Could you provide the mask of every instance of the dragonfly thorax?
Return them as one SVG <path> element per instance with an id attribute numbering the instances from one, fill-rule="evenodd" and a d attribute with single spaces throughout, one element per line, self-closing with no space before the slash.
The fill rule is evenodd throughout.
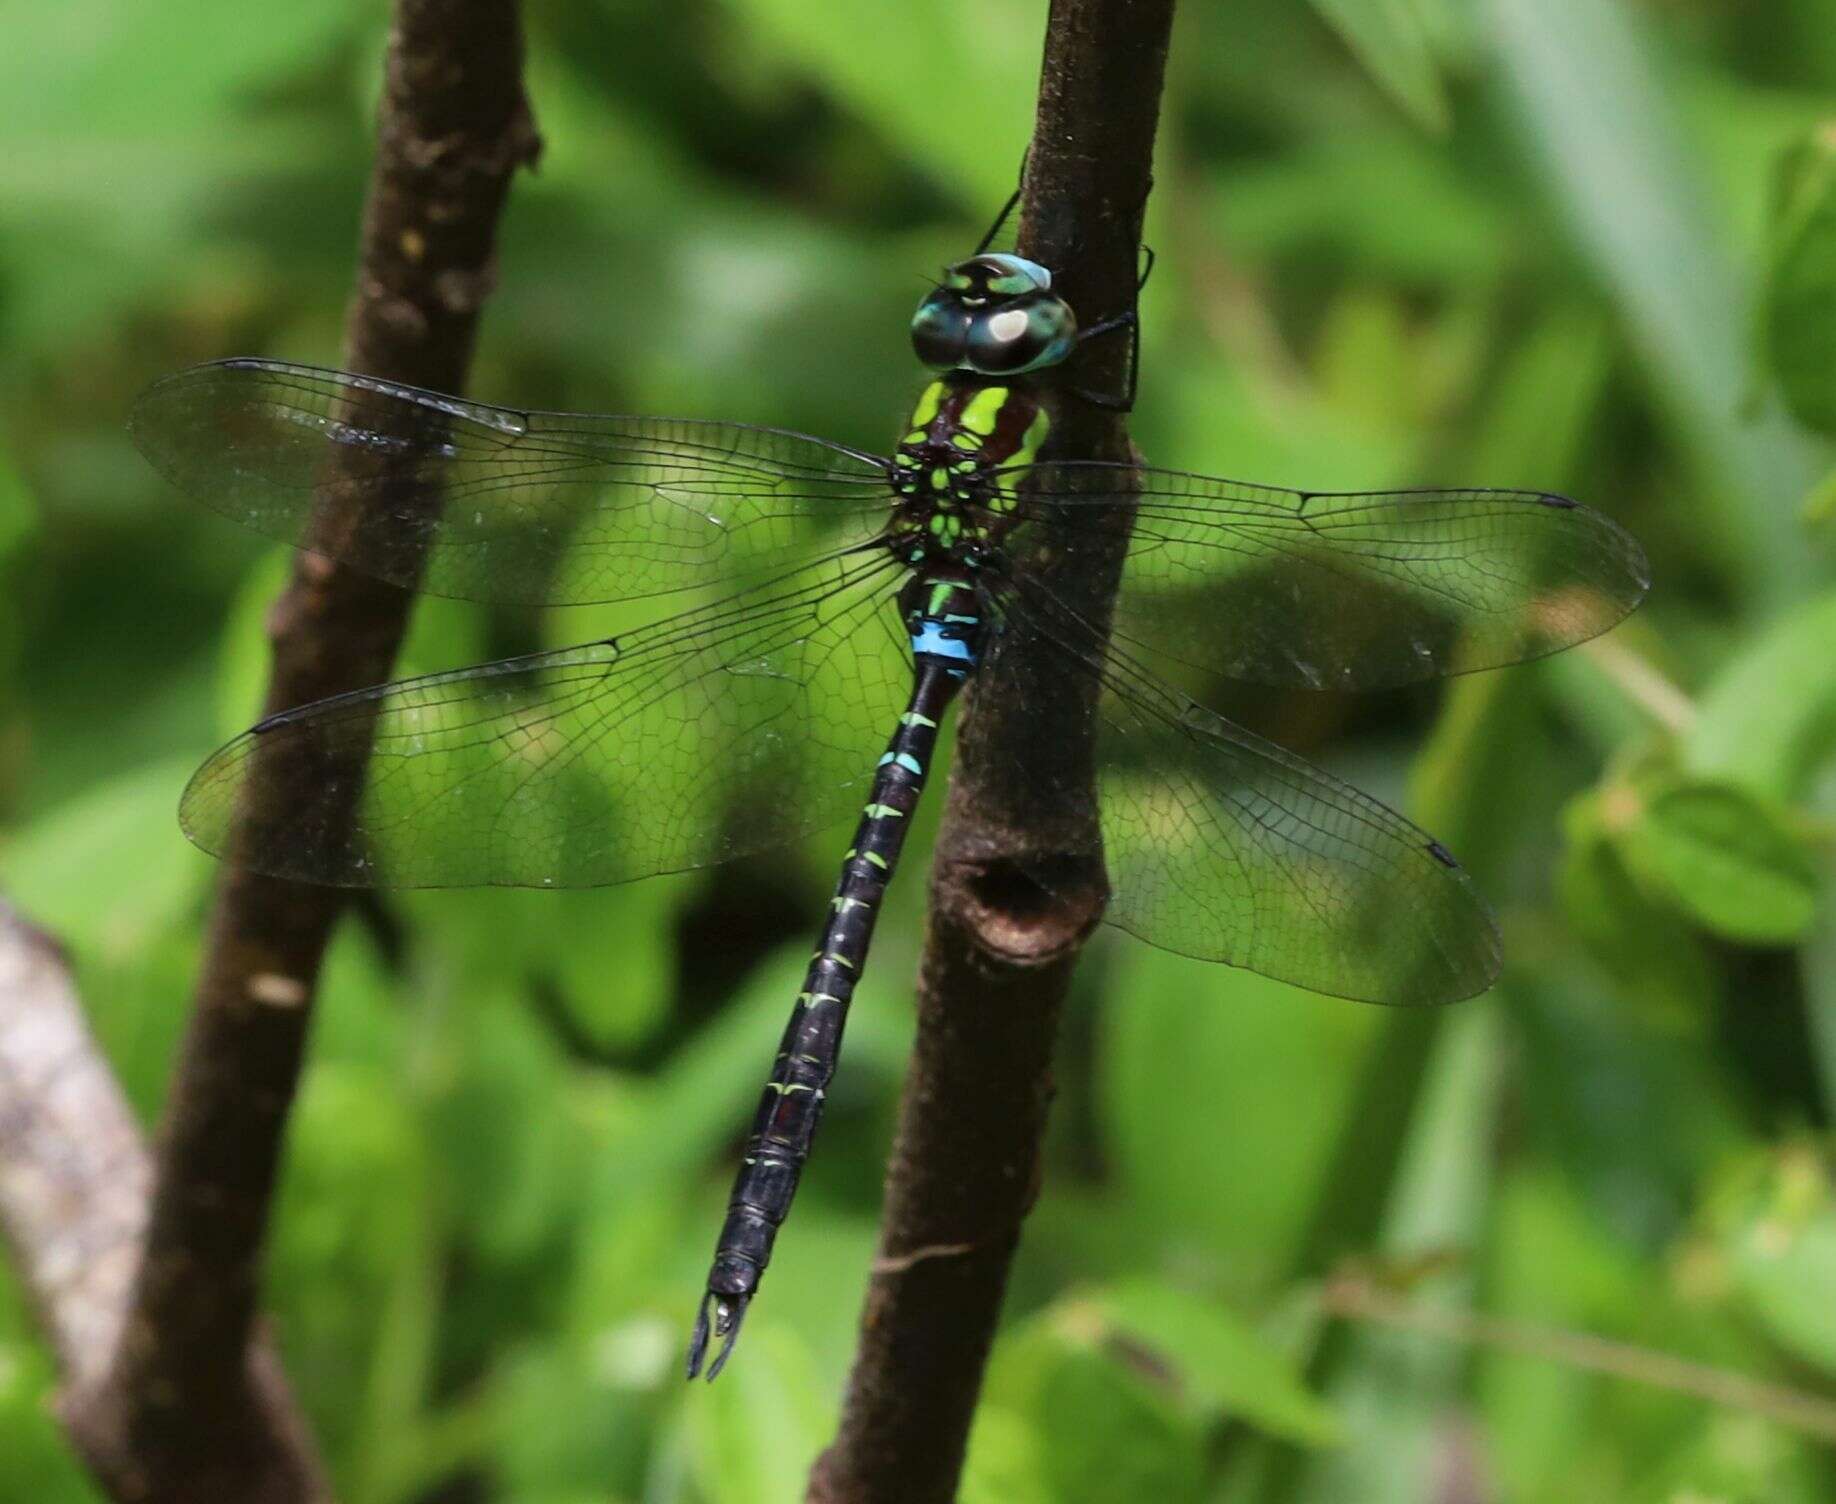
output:
<path id="1" fill-rule="evenodd" d="M 1013 470 L 1032 462 L 1050 424 L 1035 396 L 1020 387 L 948 376 L 929 385 L 919 398 L 908 430 L 893 458 L 894 488 L 900 507 L 892 538 L 895 551 L 910 564 L 945 558 L 974 566 L 986 549 L 997 543 L 1014 516 Z"/>

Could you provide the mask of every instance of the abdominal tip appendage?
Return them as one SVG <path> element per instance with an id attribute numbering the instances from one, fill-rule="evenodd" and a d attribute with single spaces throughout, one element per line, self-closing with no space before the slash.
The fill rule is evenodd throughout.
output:
<path id="1" fill-rule="evenodd" d="M 722 1343 L 706 1369 L 705 1378 L 711 1383 L 721 1372 L 733 1350 L 747 1303 L 746 1297 L 724 1296 L 710 1290 L 704 1295 L 698 1313 L 687 1357 L 687 1378 L 691 1381 L 700 1376 L 711 1338 Z"/>

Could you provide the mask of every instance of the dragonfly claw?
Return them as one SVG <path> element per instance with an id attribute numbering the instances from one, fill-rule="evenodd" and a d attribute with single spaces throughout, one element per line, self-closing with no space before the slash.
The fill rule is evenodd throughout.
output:
<path id="1" fill-rule="evenodd" d="M 710 1383 L 718 1376 L 733 1350 L 749 1298 L 745 1296 L 727 1296 L 709 1290 L 701 1301 L 687 1357 L 687 1377 L 690 1381 L 700 1376 L 711 1338 L 722 1341 L 718 1351 L 707 1365 L 705 1376 Z"/>

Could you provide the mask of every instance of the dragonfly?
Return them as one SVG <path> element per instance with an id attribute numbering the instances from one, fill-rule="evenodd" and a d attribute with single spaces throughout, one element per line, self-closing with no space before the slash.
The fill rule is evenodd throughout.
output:
<path id="1" fill-rule="evenodd" d="M 142 452 L 169 481 L 236 522 L 404 588 L 475 601 L 554 606 L 678 597 L 679 610 L 586 644 L 367 688 L 272 714 L 208 758 L 181 797 L 181 827 L 205 851 L 279 878 L 351 887 L 596 886 L 702 867 L 792 841 L 856 816 L 832 900 L 750 1130 L 688 1346 L 687 1375 L 715 1377 L 728 1360 L 796 1192 L 837 1066 L 845 1020 L 952 701 L 975 678 L 1055 694 L 1087 685 L 1098 819 L 1090 839 L 1108 877 L 1107 921 L 1159 947 L 1348 998 L 1402 1006 L 1446 1003 L 1483 992 L 1501 967 L 1499 933 L 1486 903 L 1448 849 L 1391 808 L 1211 710 L 1180 675 L 1318 690 L 1375 690 L 1527 661 L 1604 633 L 1639 604 L 1649 581 L 1644 553 L 1615 521 L 1570 499 L 1531 489 L 1305 491 L 1051 454 L 1051 384 L 1090 339 L 1138 335 L 1132 314 L 1082 327 L 1045 266 L 988 244 L 944 270 L 912 318 L 911 344 L 930 374 L 891 455 L 746 423 L 511 409 L 336 370 L 256 358 L 228 359 L 167 376 L 138 399 L 129 427 Z M 1042 561 L 1101 546 L 1133 519 L 1112 624 L 1095 623 L 1060 591 Z M 290 758 L 355 771 L 249 820 L 266 769 Z M 1133 401 L 1133 356 L 1127 392 L 1084 398 L 1125 410 Z M 328 528 L 326 507 L 358 521 Z"/>

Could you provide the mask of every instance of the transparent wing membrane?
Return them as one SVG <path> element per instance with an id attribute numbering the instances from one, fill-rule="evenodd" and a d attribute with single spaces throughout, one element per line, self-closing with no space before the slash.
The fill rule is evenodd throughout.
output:
<path id="1" fill-rule="evenodd" d="M 484 601 L 563 605 L 627 600 L 783 568 L 874 536 L 885 524 L 889 496 L 883 462 L 814 438 L 739 424 L 509 410 L 347 373 L 245 358 L 197 367 L 162 380 L 139 399 L 129 424 L 137 445 L 173 484 L 229 518 L 264 535 L 329 554 L 374 577 L 437 594 Z M 358 502 L 364 525 L 334 534 L 315 522 L 323 503 Z"/>
<path id="2" fill-rule="evenodd" d="M 1328 994 L 1387 1004 L 1442 1004 L 1484 991 L 1500 966 L 1499 938 L 1489 910 L 1467 876 L 1429 836 L 1391 809 L 1279 747 L 1250 734 L 1159 681 L 1123 650 L 1108 647 L 1039 585 L 1022 583 L 1009 609 L 1010 630 L 998 650 L 1030 655 L 1036 673 L 1092 675 L 1102 685 L 1097 729 L 1098 797 L 1103 854 L 1112 887 L 1108 921 L 1166 950 L 1236 966 Z"/>
<path id="3" fill-rule="evenodd" d="M 1621 620 L 1641 601 L 1648 582 L 1647 562 L 1637 543 L 1609 518 L 1564 498 L 1525 490 L 1426 490 L 1353 494 L 1307 493 L 1158 470 L 1069 462 L 1040 464 L 1013 476 L 1020 507 L 1042 530 L 1071 541 L 1111 524 L 1109 514 L 1132 496 L 1138 509 L 1114 626 L 1124 644 L 1235 680 L 1321 689 L 1377 689 L 1534 659 L 1596 636 Z"/>
<path id="4" fill-rule="evenodd" d="M 249 528 L 330 554 L 385 580 L 464 598 L 554 604 L 623 600 L 722 581 L 741 593 L 608 642 L 385 686 L 279 714 L 217 753 L 187 789 L 181 818 L 199 845 L 274 875 L 340 884 L 589 886 L 697 866 L 786 841 L 850 814 L 909 684 L 910 657 L 891 600 L 905 567 L 880 546 L 896 506 L 887 461 L 801 435 L 743 425 L 506 410 L 349 374 L 242 359 L 194 369 L 157 384 L 135 408 L 134 438 L 171 480 Z M 1050 462 L 1002 474 L 1023 526 L 984 571 L 1009 595 L 1010 627 L 995 652 L 1028 651 L 1047 691 L 1060 670 L 1100 679 L 1100 820 L 1117 924 L 1160 946 L 1345 996 L 1388 1002 L 1446 1001 L 1484 989 L 1498 966 L 1498 938 L 1487 909 L 1446 853 L 1397 813 L 1205 709 L 1151 672 L 1154 661 L 1255 682 L 1333 689 L 1380 688 L 1535 658 L 1606 631 L 1643 597 L 1647 565 L 1636 543 L 1607 518 L 1552 494 L 1490 490 L 1312 493 L 1101 463 Z M 1124 506 L 1135 514 L 1111 645 L 1065 609 L 1029 569 L 1030 550 L 1065 552 L 1111 538 Z M 316 794 L 252 827 L 239 825 L 251 780 L 304 764 Z"/>
<path id="5" fill-rule="evenodd" d="M 874 776 L 874 756 L 910 687 L 909 655 L 873 618 L 892 611 L 887 588 L 899 571 L 877 550 L 599 643 L 394 683 L 280 713 L 223 747 L 195 775 L 180 806 L 185 832 L 205 849 L 271 875 L 342 886 L 594 886 L 702 866 L 786 842 L 848 816 Z M 258 833 L 237 826 L 246 787 L 266 770 L 297 759 L 325 772 L 305 802 L 274 809 Z"/>

